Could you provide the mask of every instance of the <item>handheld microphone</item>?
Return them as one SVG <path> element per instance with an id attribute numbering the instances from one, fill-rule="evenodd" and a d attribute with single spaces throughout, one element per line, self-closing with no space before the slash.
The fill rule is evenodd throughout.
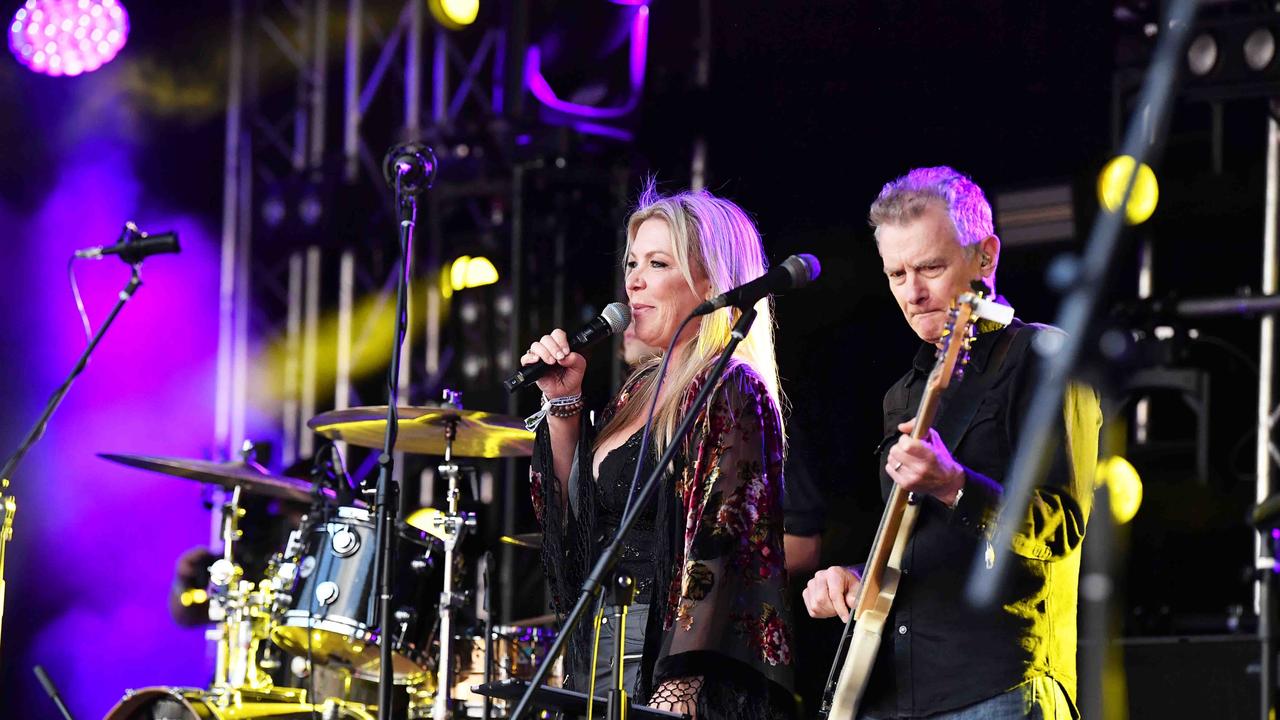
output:
<path id="1" fill-rule="evenodd" d="M 729 306 L 745 309 L 750 307 L 766 295 L 806 286 L 820 275 L 821 267 L 817 258 L 809 254 L 798 254 L 789 257 L 777 266 L 758 278 L 728 291 L 700 304 L 693 312 L 695 316 L 708 314 L 716 310 Z"/>
<path id="2" fill-rule="evenodd" d="M 136 234 L 136 229 L 134 234 L 126 231 L 125 239 L 112 246 L 98 246 L 76 250 L 75 258 L 99 259 L 108 255 L 117 255 L 128 264 L 136 264 L 153 255 L 180 252 L 177 232 L 168 232 L 156 235 Z"/>
<path id="3" fill-rule="evenodd" d="M 631 324 L 632 316 L 630 306 L 621 302 L 614 302 L 605 307 L 601 314 L 589 322 L 569 339 L 570 351 L 578 351 L 596 343 L 603 339 L 626 329 Z M 552 369 L 558 366 L 541 362 L 520 368 L 503 382 L 504 387 L 510 394 L 533 383 Z"/>

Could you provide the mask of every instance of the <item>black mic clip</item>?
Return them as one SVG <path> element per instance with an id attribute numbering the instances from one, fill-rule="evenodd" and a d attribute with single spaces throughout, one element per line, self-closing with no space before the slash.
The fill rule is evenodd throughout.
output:
<path id="1" fill-rule="evenodd" d="M 112 246 L 98 246 L 76 250 L 73 256 L 83 259 L 100 259 L 107 255 L 116 255 L 127 264 L 137 266 L 146 258 L 155 254 L 180 252 L 176 231 L 153 236 L 139 230 L 134 222 L 127 221 L 116 244 Z"/>
<path id="2" fill-rule="evenodd" d="M 428 145 L 418 142 L 408 142 L 394 145 L 384 157 L 383 170 L 385 180 L 391 188 L 396 189 L 405 196 L 414 196 L 420 194 L 430 188 L 434 182 L 438 169 L 438 161 L 433 151 Z"/>

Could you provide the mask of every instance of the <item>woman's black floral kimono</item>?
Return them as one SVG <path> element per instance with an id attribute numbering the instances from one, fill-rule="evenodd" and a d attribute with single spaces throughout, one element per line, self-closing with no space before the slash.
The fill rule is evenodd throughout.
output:
<path id="1" fill-rule="evenodd" d="M 705 677 L 696 708 L 699 719 L 785 718 L 793 716 L 793 637 L 784 566 L 782 496 L 784 447 L 779 411 L 758 375 L 746 364 L 733 360 L 694 425 L 656 497 L 657 567 L 650 597 L 635 600 L 650 605 L 642 668 L 634 697 L 642 703 L 664 679 L 694 676 Z M 565 503 L 554 480 L 550 438 L 545 424 L 538 430 L 531 474 L 534 508 L 544 532 L 543 562 L 551 584 L 554 609 L 562 618 L 572 607 L 595 559 L 592 552 L 597 502 L 591 477 L 593 441 L 598 428 L 591 426 L 584 412 L 574 472 L 588 481 L 571 480 L 567 486 L 578 493 L 574 503 Z M 568 647 L 567 667 L 586 667 L 591 633 L 580 630 Z M 638 377 L 615 398 L 599 422 L 601 428 L 641 382 Z M 683 407 L 689 408 L 701 385 L 700 379 L 687 392 Z"/>

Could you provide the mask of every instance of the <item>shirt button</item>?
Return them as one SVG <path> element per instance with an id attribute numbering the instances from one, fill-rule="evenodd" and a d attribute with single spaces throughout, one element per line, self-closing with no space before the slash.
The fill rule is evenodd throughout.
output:
<path id="1" fill-rule="evenodd" d="M 901 635 L 905 635 L 907 632 L 907 627 L 906 625 L 902 625 L 898 627 L 898 633 Z"/>

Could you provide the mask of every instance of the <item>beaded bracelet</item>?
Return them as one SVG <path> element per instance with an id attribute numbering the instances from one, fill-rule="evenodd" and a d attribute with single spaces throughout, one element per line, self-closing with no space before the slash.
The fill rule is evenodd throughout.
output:
<path id="1" fill-rule="evenodd" d="M 547 409 L 547 414 L 556 417 L 565 418 L 572 417 L 578 414 L 583 410 L 584 404 L 581 393 L 570 396 L 564 396 L 556 398 L 548 398 L 543 394 L 543 399 L 544 405 Z"/>
<path id="2" fill-rule="evenodd" d="M 525 420 L 525 426 L 531 432 L 535 431 L 538 426 L 547 415 L 563 418 L 576 417 L 584 408 L 581 392 L 574 395 L 555 398 L 549 398 L 543 393 L 541 408 Z"/>

